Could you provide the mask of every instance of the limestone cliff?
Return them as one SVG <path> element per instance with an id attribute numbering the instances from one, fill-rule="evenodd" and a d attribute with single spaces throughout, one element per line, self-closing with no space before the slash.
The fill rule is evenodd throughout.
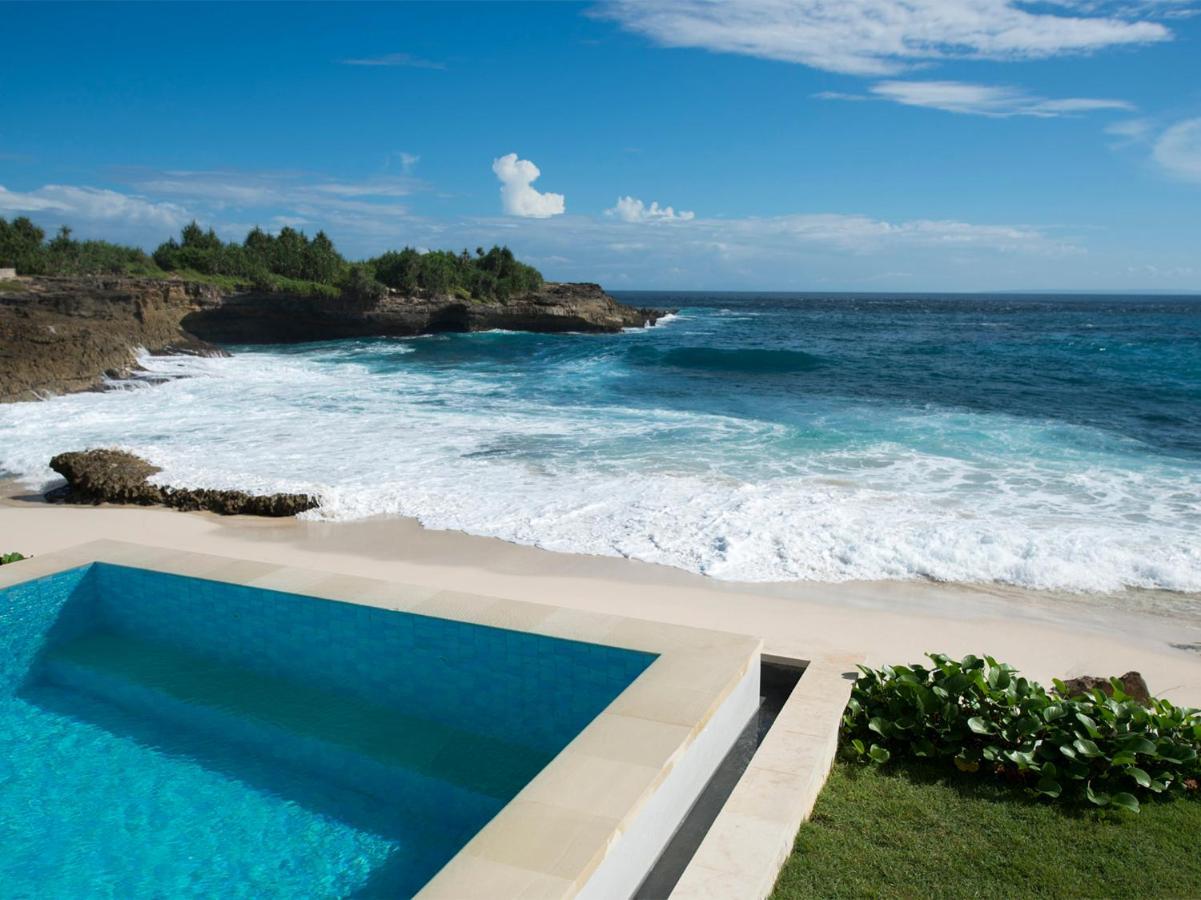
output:
<path id="1" fill-rule="evenodd" d="M 51 394 L 91 389 L 103 384 L 104 378 L 127 374 L 135 367 L 138 348 L 154 353 L 186 352 L 222 355 L 221 343 L 287 343 L 357 337 L 395 336 L 502 329 L 547 332 L 613 332 L 654 323 L 663 311 L 630 307 L 614 300 L 595 284 L 546 284 L 540 292 L 507 300 L 469 300 L 456 297 L 412 297 L 390 291 L 380 297 L 364 300 L 256 291 L 224 291 L 213 286 L 182 281 L 115 277 L 22 279 L 22 289 L 0 294 L 0 402 L 33 399 Z"/>

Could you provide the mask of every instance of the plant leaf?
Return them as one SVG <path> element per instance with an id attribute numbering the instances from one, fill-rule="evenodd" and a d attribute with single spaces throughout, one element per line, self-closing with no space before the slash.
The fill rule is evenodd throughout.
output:
<path id="1" fill-rule="evenodd" d="M 1062 788 L 1058 781 L 1053 778 L 1045 776 L 1039 780 L 1036 789 L 1038 793 L 1053 798 L 1058 798 L 1062 792 Z"/>
<path id="2" fill-rule="evenodd" d="M 1125 770 L 1127 774 L 1131 776 L 1141 787 L 1148 788 L 1151 786 L 1151 779 L 1148 773 L 1142 769 L 1137 767 L 1130 767 Z"/>
<path id="3" fill-rule="evenodd" d="M 1131 794 L 1126 792 L 1118 792 L 1109 797 L 1109 802 L 1113 805 L 1129 811 L 1133 813 L 1138 813 L 1140 809 L 1139 801 Z"/>
<path id="4" fill-rule="evenodd" d="M 1086 739 L 1078 739 L 1073 742 L 1073 745 L 1079 754 L 1089 758 L 1096 758 L 1102 755 L 1101 751 L 1093 741 Z"/>

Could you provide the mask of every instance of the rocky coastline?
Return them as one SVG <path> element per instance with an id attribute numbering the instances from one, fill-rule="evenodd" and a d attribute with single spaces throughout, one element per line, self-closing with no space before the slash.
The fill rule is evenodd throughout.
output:
<path id="1" fill-rule="evenodd" d="M 128 375 L 137 368 L 137 352 L 225 355 L 222 344 L 287 343 L 380 336 L 400 337 L 443 332 L 466 332 L 499 329 L 556 333 L 569 332 L 606 333 L 652 324 L 668 311 L 627 306 L 605 293 L 599 285 L 586 283 L 547 283 L 535 293 L 503 300 L 466 299 L 459 296 L 408 296 L 392 290 L 367 298 L 349 296 L 331 297 L 249 289 L 227 290 L 210 284 L 174 279 L 93 276 L 24 278 L 0 295 L 0 402 L 13 402 L 102 387 L 106 379 Z"/>

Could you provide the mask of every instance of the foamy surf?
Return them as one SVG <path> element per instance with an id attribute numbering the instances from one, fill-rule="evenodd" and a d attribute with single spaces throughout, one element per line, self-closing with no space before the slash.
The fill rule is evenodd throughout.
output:
<path id="1" fill-rule="evenodd" d="M 817 395 L 813 386 L 843 377 L 837 346 L 719 346 L 703 343 L 722 316 L 687 315 L 672 328 L 604 338 L 495 333 L 414 341 L 360 341 L 238 352 L 231 358 L 145 357 L 143 378 L 154 386 L 0 406 L 0 467 L 38 485 L 53 477 L 45 465 L 57 451 L 121 445 L 164 468 L 159 480 L 185 486 L 316 493 L 322 506 L 308 515 L 331 520 L 411 515 L 430 528 L 459 530 L 560 551 L 622 556 L 737 581 L 929 579 L 1099 592 L 1131 587 L 1201 592 L 1201 467 L 1185 456 L 1150 452 L 1140 441 L 1085 425 L 998 412 Z"/>

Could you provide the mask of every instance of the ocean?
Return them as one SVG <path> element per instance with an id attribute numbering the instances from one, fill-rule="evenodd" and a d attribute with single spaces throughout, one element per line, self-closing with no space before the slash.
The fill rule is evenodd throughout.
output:
<path id="1" fill-rule="evenodd" d="M 928 579 L 1098 592 L 1134 587 L 1201 592 L 1201 297 L 639 293 L 617 295 L 639 305 L 680 308 L 657 326 L 611 335 L 545 335 L 499 332 L 234 349 L 232 358 L 146 357 L 146 372 L 107 391 L 0 406 L 0 469 L 39 486 L 53 477 L 46 463 L 56 452 L 99 446 L 122 446 L 156 462 L 173 485 L 319 493 L 318 518 L 413 516 L 430 528 L 459 530 L 562 551 L 623 556 L 741 581 Z"/>

